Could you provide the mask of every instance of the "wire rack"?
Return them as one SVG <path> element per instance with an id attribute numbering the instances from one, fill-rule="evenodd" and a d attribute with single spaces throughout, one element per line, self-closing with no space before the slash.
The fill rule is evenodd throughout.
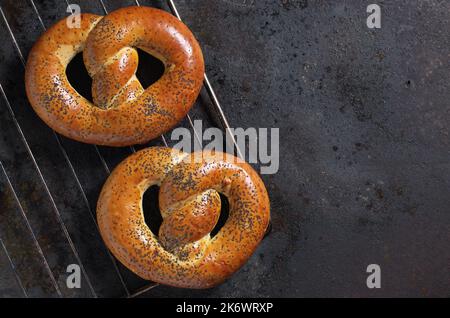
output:
<path id="1" fill-rule="evenodd" d="M 12 291 L 14 296 L 29 297 L 51 296 L 56 297 L 95 297 L 114 296 L 135 297 L 155 288 L 158 284 L 141 280 L 121 265 L 109 252 L 99 237 L 95 214 L 95 192 L 86 187 L 86 179 L 98 177 L 97 188 L 110 173 L 111 169 L 124 157 L 137 150 L 132 145 L 128 150 L 110 149 L 93 145 L 80 145 L 61 136 L 43 125 L 30 111 L 22 83 L 15 85 L 13 79 L 20 79 L 11 68 L 3 66 L 0 81 L 1 106 L 1 125 L 6 147 L 0 154 L 0 177 L 1 193 L 0 220 L 0 261 L 5 260 L 10 268 L 3 268 L 3 272 L 9 272 L 14 279 Z M 0 7 L 2 34 L 5 41 L 11 41 L 11 51 L 6 48 L 1 52 L 3 60 L 18 60 L 23 75 L 25 64 L 25 53 L 31 48 L 33 35 L 45 31 L 50 18 L 56 20 L 63 17 L 43 16 L 43 12 L 56 10 L 30 0 L 25 4 L 18 4 L 11 1 L 2 2 Z M 206 73 L 204 79 L 204 88 L 209 96 L 208 110 L 213 112 L 221 127 L 232 141 L 238 156 L 242 155 L 230 130 L 229 124 Z M 73 262 L 80 266 L 83 289 L 67 289 L 65 266 Z M 202 143 L 193 124 L 193 114 L 187 114 L 187 122 L 195 137 L 194 142 Z M 172 14 L 182 20 L 173 0 L 168 0 L 167 4 Z M 125 1 L 108 1 L 115 6 L 140 5 L 137 0 L 132 3 Z M 64 195 L 63 191 L 74 193 L 75 202 L 61 202 Z M 97 0 L 104 14 L 108 14 L 108 4 L 106 0 Z M 90 169 L 83 161 L 98 163 L 99 169 L 91 168 L 93 174 L 83 171 Z M 150 143 L 169 146 L 165 136 L 161 134 L 161 140 Z M 80 251 L 79 245 L 95 245 L 88 251 Z M 60 8 L 69 6 L 70 1 L 61 0 L 64 4 L 56 3 Z M 49 172 L 53 167 L 55 176 L 49 182 Z M 86 229 L 78 233 L 70 229 L 79 227 Z M 27 19 L 35 21 L 30 30 L 30 24 L 24 23 Z M 24 178 L 31 180 L 32 185 L 22 182 Z M 80 7 L 87 8 L 94 5 L 86 3 Z M 66 13 L 59 8 L 58 14 Z M 68 216 L 67 210 L 75 215 Z M 16 19 L 17 11 L 21 16 Z M 88 264 L 85 259 L 93 261 Z"/>

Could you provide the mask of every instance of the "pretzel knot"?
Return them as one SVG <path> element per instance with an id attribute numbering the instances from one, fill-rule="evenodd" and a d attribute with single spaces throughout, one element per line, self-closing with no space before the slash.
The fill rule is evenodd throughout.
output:
<path id="1" fill-rule="evenodd" d="M 46 31 L 38 40 L 31 51 L 27 62 L 26 73 L 26 91 L 31 104 L 37 113 L 48 125 L 65 136 L 87 143 L 115 146 L 120 146 L 143 143 L 160 135 L 176 125 L 187 113 L 197 98 L 203 81 L 204 63 L 200 47 L 193 35 L 183 23 L 173 16 L 161 10 L 145 7 L 126 7 L 112 12 L 104 17 L 91 14 L 81 14 L 80 28 L 69 28 L 64 18 Z M 78 52 L 83 52 L 83 61 L 92 80 L 93 103 L 84 98 L 70 85 L 66 75 L 66 67 Z M 156 57 L 164 63 L 165 69 L 163 76 L 148 88 L 144 89 L 136 76 L 139 61 L 136 47 Z"/>
<path id="2" fill-rule="evenodd" d="M 97 209 L 97 216 L 100 232 L 108 247 L 119 260 L 135 273 L 146 279 L 178 287 L 195 288 L 206 288 L 219 284 L 242 266 L 254 251 L 263 237 L 269 222 L 270 209 L 268 196 L 263 183 L 254 170 L 244 162 L 239 162 L 234 156 L 208 152 L 189 154 L 172 149 L 155 147 L 146 149 L 134 154 L 121 163 L 112 173 L 101 192 Z M 152 233 L 145 222 L 142 209 L 142 196 L 151 185 L 160 185 L 159 196 L 159 204 L 163 221 L 158 233 Z M 210 233 L 217 223 L 220 214 L 221 204 L 219 193 L 224 194 L 228 199 L 230 208 L 228 218 L 223 226 L 215 236 L 211 237 Z"/>

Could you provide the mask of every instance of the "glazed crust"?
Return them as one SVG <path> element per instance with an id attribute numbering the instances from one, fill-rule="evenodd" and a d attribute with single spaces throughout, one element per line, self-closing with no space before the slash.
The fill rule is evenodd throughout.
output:
<path id="1" fill-rule="evenodd" d="M 145 7 L 127 7 L 116 10 L 104 17 L 91 14 L 81 14 L 81 28 L 69 28 L 64 18 L 46 31 L 34 45 L 29 55 L 26 68 L 25 79 L 27 96 L 36 113 L 52 128 L 63 135 L 82 142 L 102 145 L 121 146 L 143 143 L 157 137 L 177 124 L 187 113 L 197 98 L 203 82 L 204 64 L 201 49 L 190 30 L 181 22 L 173 16 L 161 10 Z M 93 79 L 92 92 L 94 104 L 81 96 L 69 83 L 66 74 L 66 67 L 73 57 L 82 50 L 87 71 Z M 165 72 L 159 80 L 144 90 L 135 75 L 138 63 L 137 47 L 161 60 L 165 66 Z"/>
<path id="2" fill-rule="evenodd" d="M 101 235 L 112 253 L 127 267 L 142 278 L 168 285 L 186 288 L 209 288 L 221 283 L 244 264 L 252 254 L 262 239 L 269 223 L 270 213 L 270 205 L 265 186 L 255 171 L 246 163 L 232 156 L 217 152 L 213 153 L 208 152 L 188 154 L 169 148 L 154 147 L 142 150 L 132 155 L 122 162 L 112 173 L 102 189 L 97 208 L 97 217 Z M 145 222 L 142 207 L 142 198 L 145 191 L 152 185 L 160 185 L 159 204 L 163 221 L 158 235 L 152 233 Z M 216 223 L 220 212 L 220 199 L 217 192 L 223 193 L 228 199 L 230 208 L 227 221 L 215 236 L 211 237 L 210 232 Z"/>

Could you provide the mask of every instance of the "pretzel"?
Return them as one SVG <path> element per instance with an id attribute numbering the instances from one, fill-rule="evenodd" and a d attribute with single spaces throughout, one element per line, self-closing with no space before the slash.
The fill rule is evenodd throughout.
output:
<path id="1" fill-rule="evenodd" d="M 193 35 L 183 23 L 173 16 L 161 10 L 145 7 L 125 7 L 112 12 L 104 17 L 91 14 L 81 14 L 80 28 L 68 28 L 66 18 L 60 21 L 46 31 L 35 44 L 28 57 L 25 78 L 27 96 L 36 113 L 52 128 L 64 136 L 86 143 L 114 146 L 121 146 L 143 143 L 160 135 L 174 126 L 186 115 L 198 96 L 203 81 L 204 65 L 201 49 Z M 92 85 L 93 104 L 82 96 L 70 85 L 66 75 L 66 67 L 75 55 L 82 51 L 86 69 L 93 80 Z M 161 60 L 165 66 L 165 72 L 159 80 L 144 90 L 136 76 L 138 57 L 135 47 L 139 48 Z"/>
<path id="2" fill-rule="evenodd" d="M 110 176 L 102 189 L 97 206 L 97 218 L 100 232 L 107 246 L 118 259 L 127 267 L 142 278 L 168 285 L 185 288 L 209 288 L 222 282 L 244 264 L 252 254 L 262 239 L 269 223 L 270 207 L 268 196 L 264 184 L 257 174 L 247 163 L 240 161 L 235 157 L 218 152 L 200 152 L 189 154 L 174 149 L 161 147 L 155 147 L 142 150 L 132 155 L 119 164 Z M 142 205 L 143 194 L 151 185 L 159 185 L 159 205 L 163 221 L 157 234 L 152 232 L 145 223 Z M 216 224 L 220 214 L 221 204 L 219 192 L 225 195 L 229 201 L 229 217 L 223 226 L 215 236 L 211 237 L 210 233 Z"/>

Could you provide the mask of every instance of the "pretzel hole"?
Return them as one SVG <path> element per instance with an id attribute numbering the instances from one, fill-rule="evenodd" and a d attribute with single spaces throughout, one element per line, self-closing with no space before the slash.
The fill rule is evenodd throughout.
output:
<path id="1" fill-rule="evenodd" d="M 215 226 L 211 232 L 210 233 L 211 238 L 212 238 L 217 235 L 217 234 L 220 230 L 225 224 L 229 216 L 229 203 L 228 198 L 224 195 L 220 193 L 219 193 L 221 201 L 221 205 L 220 214 L 219 218 Z"/>
<path id="2" fill-rule="evenodd" d="M 82 96 L 91 102 L 93 102 L 92 93 L 92 80 L 87 71 L 83 59 L 83 53 L 80 52 L 70 61 L 66 68 L 66 75 L 69 82 L 74 89 Z M 139 80 L 143 88 L 145 89 L 160 79 L 166 70 L 163 62 L 157 58 L 140 49 L 136 48 L 139 56 L 139 61 L 138 68 L 136 72 L 136 76 Z"/>
<path id="3" fill-rule="evenodd" d="M 158 236 L 160 226 L 161 226 L 163 219 L 160 212 L 159 205 L 159 195 L 158 197 L 159 190 L 159 186 L 153 185 L 146 190 L 143 195 L 142 204 L 144 219 L 145 222 L 154 235 Z"/>
<path id="4" fill-rule="evenodd" d="M 92 94 L 91 89 L 92 83 L 92 79 L 89 75 L 85 67 L 83 60 L 83 56 L 82 52 L 77 54 L 76 54 L 74 58 L 70 61 L 66 68 L 66 76 L 69 82 L 72 86 L 78 93 L 89 101 L 93 102 Z"/>
<path id="5" fill-rule="evenodd" d="M 164 73 L 165 69 L 164 63 L 157 58 L 150 54 L 138 48 L 137 50 L 139 58 L 139 62 L 138 67 L 136 72 L 136 76 L 140 82 L 143 88 L 145 89 L 154 83 L 161 78 Z"/>

